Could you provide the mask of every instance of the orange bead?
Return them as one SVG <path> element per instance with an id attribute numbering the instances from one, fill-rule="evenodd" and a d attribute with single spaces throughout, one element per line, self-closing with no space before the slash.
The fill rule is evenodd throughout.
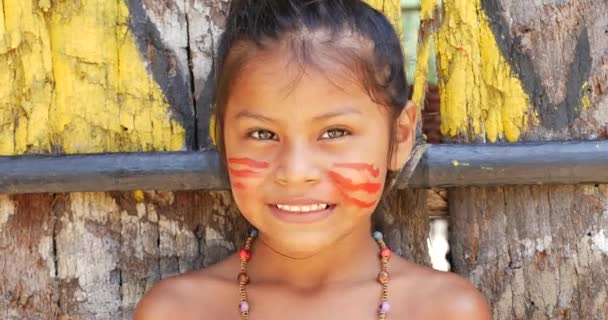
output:
<path id="1" fill-rule="evenodd" d="M 388 248 L 383 248 L 380 253 L 381 257 L 385 257 L 389 260 L 391 259 L 392 255 L 392 251 Z"/>
<path id="2" fill-rule="evenodd" d="M 381 271 L 378 275 L 378 282 L 382 284 L 387 284 L 389 281 L 389 273 L 385 271 Z"/>

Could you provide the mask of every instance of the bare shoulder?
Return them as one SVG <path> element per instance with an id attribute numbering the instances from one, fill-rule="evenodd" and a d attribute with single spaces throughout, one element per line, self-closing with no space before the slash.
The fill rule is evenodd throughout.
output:
<path id="1" fill-rule="evenodd" d="M 435 271 L 436 275 L 434 281 L 434 295 L 441 306 L 441 319 L 452 320 L 487 320 L 491 319 L 491 314 L 489 306 L 485 297 L 470 281 L 455 273 Z"/>
<path id="2" fill-rule="evenodd" d="M 154 285 L 142 298 L 137 305 L 133 317 L 134 320 L 145 320 L 168 319 L 176 318 L 180 316 L 180 309 L 184 303 L 182 299 L 185 291 L 184 284 L 179 275 L 171 278 L 165 279 Z"/>
<path id="3" fill-rule="evenodd" d="M 415 293 L 415 298 L 409 297 L 409 299 L 416 300 L 416 304 L 425 310 L 419 313 L 425 315 L 424 319 L 461 320 L 491 320 L 491 314 L 490 308 L 485 297 L 470 281 L 455 273 L 438 271 L 426 266 L 419 265 L 409 262 L 401 262 L 398 269 L 402 279 L 401 283 L 406 291 Z"/>
<path id="4" fill-rule="evenodd" d="M 233 274 L 228 269 L 231 264 L 227 261 L 232 258 L 206 269 L 202 269 L 171 277 L 160 281 L 147 291 L 137 305 L 132 320 L 165 320 L 176 319 L 185 320 L 197 318 L 201 320 L 201 314 L 205 314 L 210 320 L 215 315 L 222 312 L 222 307 L 227 299 L 222 298 L 231 296 L 232 282 L 224 275 Z"/>

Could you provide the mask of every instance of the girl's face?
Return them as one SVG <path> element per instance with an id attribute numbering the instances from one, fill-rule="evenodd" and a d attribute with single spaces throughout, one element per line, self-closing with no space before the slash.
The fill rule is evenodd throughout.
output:
<path id="1" fill-rule="evenodd" d="M 254 59 L 243 68 L 231 91 L 227 104 L 224 122 L 224 135 L 230 180 L 235 201 L 245 218 L 259 230 L 266 243 L 284 255 L 299 257 L 313 254 L 355 231 L 369 231 L 371 215 L 382 194 L 389 160 L 389 136 L 392 121 L 386 107 L 375 104 L 354 80 L 327 71 L 327 76 L 309 68 L 305 72 L 290 66 L 287 53 L 275 52 Z"/>

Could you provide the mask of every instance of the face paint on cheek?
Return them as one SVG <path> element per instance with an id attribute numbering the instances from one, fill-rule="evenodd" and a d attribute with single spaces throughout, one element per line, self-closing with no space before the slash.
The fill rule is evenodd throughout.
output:
<path id="1" fill-rule="evenodd" d="M 345 195 L 345 198 L 352 204 L 360 208 L 365 209 L 373 207 L 375 205 L 376 201 L 367 202 Z"/>
<path id="2" fill-rule="evenodd" d="M 232 185 L 233 188 L 236 189 L 246 189 L 246 185 L 241 182 L 233 182 Z"/>
<path id="3" fill-rule="evenodd" d="M 371 164 L 361 163 L 337 163 L 333 165 L 337 168 L 340 168 L 353 169 L 361 172 L 366 171 L 370 173 L 373 177 L 377 178 L 379 175 L 379 169 L 375 167 L 375 166 Z"/>
<path id="4" fill-rule="evenodd" d="M 369 208 L 374 206 L 377 200 L 378 194 L 381 189 L 381 183 L 373 181 L 379 177 L 379 169 L 371 164 L 359 163 L 338 163 L 333 166 L 338 169 L 348 169 L 355 170 L 357 174 L 356 175 L 361 182 L 359 183 L 354 182 L 352 178 L 345 175 L 337 171 L 333 170 L 329 172 L 329 177 L 333 180 L 340 191 L 348 202 L 360 208 Z M 361 193 L 364 193 L 370 196 L 373 196 L 373 200 L 367 199 L 361 199 Z M 372 179 L 369 178 L 370 175 Z"/>
<path id="5" fill-rule="evenodd" d="M 231 158 L 227 160 L 229 164 L 241 165 L 249 167 L 255 169 L 265 169 L 269 167 L 269 163 L 260 161 L 258 161 L 248 158 Z"/>
<path id="6" fill-rule="evenodd" d="M 247 169 L 237 169 L 229 168 L 230 175 L 234 177 L 244 178 L 255 177 L 259 175 L 259 172 L 253 170 Z"/>
<path id="7" fill-rule="evenodd" d="M 246 189 L 247 187 L 240 179 L 252 178 L 259 177 L 263 171 L 262 169 L 266 169 L 269 167 L 269 163 L 255 160 L 248 158 L 230 158 L 228 160 L 230 180 L 231 180 L 233 189 Z"/>
<path id="8" fill-rule="evenodd" d="M 336 172 L 332 171 L 329 174 L 330 178 L 332 178 L 340 188 L 342 190 L 351 193 L 357 191 L 363 191 L 372 194 L 377 193 L 380 189 L 380 184 L 378 183 L 367 182 L 363 183 L 355 183 L 350 179 L 343 176 Z"/>

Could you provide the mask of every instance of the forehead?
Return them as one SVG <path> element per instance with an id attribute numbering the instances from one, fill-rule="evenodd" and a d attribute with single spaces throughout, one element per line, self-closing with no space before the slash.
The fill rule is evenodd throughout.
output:
<path id="1" fill-rule="evenodd" d="M 333 103 L 355 103 L 359 105 L 376 105 L 364 88 L 361 77 L 354 71 L 342 64 L 334 63 L 329 59 L 316 59 L 310 63 L 304 64 L 294 56 L 293 52 L 284 48 L 277 48 L 276 50 L 261 52 L 251 56 L 246 63 L 242 65 L 234 82 L 228 98 L 228 106 L 237 107 L 242 106 L 253 107 L 257 106 L 294 105 L 302 107 L 322 106 Z"/>

